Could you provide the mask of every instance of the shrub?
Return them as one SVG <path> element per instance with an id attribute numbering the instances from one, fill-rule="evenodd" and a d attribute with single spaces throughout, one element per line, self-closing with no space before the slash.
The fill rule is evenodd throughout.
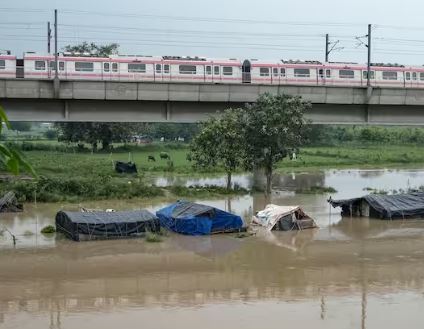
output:
<path id="1" fill-rule="evenodd" d="M 52 225 L 48 225 L 41 229 L 41 233 L 44 234 L 51 234 L 56 232 L 56 228 Z"/>

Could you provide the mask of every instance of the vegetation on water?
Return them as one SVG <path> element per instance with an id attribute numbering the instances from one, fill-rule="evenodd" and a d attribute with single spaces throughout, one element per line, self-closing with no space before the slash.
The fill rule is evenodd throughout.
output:
<path id="1" fill-rule="evenodd" d="M 264 169 L 266 177 L 266 193 L 271 194 L 271 184 L 273 171 L 278 163 L 303 144 L 306 130 L 306 121 L 303 114 L 312 106 L 308 102 L 304 102 L 301 97 L 282 94 L 274 95 L 265 92 L 252 104 L 248 104 L 243 108 L 226 110 L 219 118 L 211 118 L 202 125 L 200 133 L 194 139 L 191 145 L 190 158 L 194 160 L 195 166 L 205 167 L 208 165 L 212 167 L 221 166 L 227 174 L 227 188 L 231 187 L 231 175 L 237 168 L 241 167 L 246 170 Z"/>
<path id="2" fill-rule="evenodd" d="M 161 235 L 154 233 L 150 232 L 146 232 L 146 237 L 145 237 L 147 242 L 150 242 L 154 243 L 161 242 L 163 241 L 163 237 Z"/>
<path id="3" fill-rule="evenodd" d="M 318 194 L 331 193 L 335 193 L 338 191 L 332 187 L 320 186 L 310 186 L 312 187 L 300 189 L 296 190 L 296 193 L 307 194 Z"/>
<path id="4" fill-rule="evenodd" d="M 399 188 L 401 189 L 388 189 L 390 190 L 383 189 L 379 189 L 368 187 L 367 187 L 362 190 L 369 192 L 370 194 L 389 195 L 412 193 L 420 192 L 420 193 L 424 192 L 424 186 L 421 186 L 417 187 L 409 187 L 405 189 Z"/>
<path id="5" fill-rule="evenodd" d="M 43 234 L 51 234 L 56 232 L 56 228 L 52 225 L 48 225 L 44 227 L 43 227 L 40 232 Z"/>

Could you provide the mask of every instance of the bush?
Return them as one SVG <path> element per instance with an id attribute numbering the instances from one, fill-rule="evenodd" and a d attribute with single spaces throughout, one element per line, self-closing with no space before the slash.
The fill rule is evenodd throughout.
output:
<path id="1" fill-rule="evenodd" d="M 41 229 L 41 233 L 44 234 L 51 234 L 56 232 L 56 228 L 52 225 L 48 225 Z"/>
<path id="2" fill-rule="evenodd" d="M 162 236 L 158 234 L 150 232 L 147 232 L 146 235 L 146 241 L 149 242 L 157 243 L 158 242 L 162 242 L 163 240 Z"/>

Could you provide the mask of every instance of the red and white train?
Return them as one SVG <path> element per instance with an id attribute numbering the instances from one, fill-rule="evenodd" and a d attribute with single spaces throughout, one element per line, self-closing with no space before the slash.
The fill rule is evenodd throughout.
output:
<path id="1" fill-rule="evenodd" d="M 89 54 L 71 54 L 63 53 L 58 56 L 58 74 L 61 80 L 103 80 L 126 81 L 221 83 L 232 83 L 236 84 L 247 83 L 255 84 L 296 85 L 364 86 L 367 84 L 367 66 L 353 63 L 322 63 L 315 61 L 281 61 L 277 62 L 256 60 L 218 59 L 194 57 L 156 56 L 122 56 L 96 57 Z M 22 60 L 10 54 L 0 55 L 0 78 L 15 79 L 52 79 L 55 74 L 55 65 L 54 56 L 31 53 L 25 53 Z M 370 73 L 371 86 L 388 87 L 424 88 L 424 67 L 395 65 L 373 64 Z"/>

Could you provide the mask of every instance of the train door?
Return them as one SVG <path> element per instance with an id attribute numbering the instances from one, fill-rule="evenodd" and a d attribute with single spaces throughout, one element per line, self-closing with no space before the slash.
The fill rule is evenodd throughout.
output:
<path id="1" fill-rule="evenodd" d="M 204 70 L 205 70 L 204 75 L 205 73 L 205 82 L 213 82 L 212 67 L 213 67 L 212 64 L 208 64 L 210 65 L 205 65 Z"/>
<path id="2" fill-rule="evenodd" d="M 171 71 L 170 64 L 163 64 L 162 79 L 164 81 L 171 81 Z"/>
<path id="3" fill-rule="evenodd" d="M 245 60 L 243 63 L 242 68 L 242 83 L 251 83 L 251 64 L 249 60 Z"/>
<path id="4" fill-rule="evenodd" d="M 214 65 L 213 68 L 213 82 L 216 83 L 220 83 L 221 81 L 221 67 L 218 65 Z"/>
<path id="5" fill-rule="evenodd" d="M 404 72 L 404 79 L 405 87 L 409 87 L 409 89 L 412 85 L 411 76 L 411 72 Z"/>
<path id="6" fill-rule="evenodd" d="M 112 62 L 111 65 L 110 80 L 120 80 L 120 64 L 116 62 Z"/>
<path id="7" fill-rule="evenodd" d="M 155 81 L 161 82 L 163 80 L 162 75 L 162 64 L 160 63 L 156 63 L 155 65 L 154 63 L 155 73 Z"/>
<path id="8" fill-rule="evenodd" d="M 326 84 L 326 80 L 325 69 L 323 68 L 317 68 L 317 84 L 320 85 L 324 85 Z"/>
<path id="9" fill-rule="evenodd" d="M 17 59 L 16 62 L 16 78 L 24 78 L 24 59 Z"/>
<path id="10" fill-rule="evenodd" d="M 111 64 L 108 62 L 103 62 L 102 65 L 102 74 L 103 80 L 110 80 L 111 78 Z"/>
<path id="11" fill-rule="evenodd" d="M 271 83 L 274 84 L 280 84 L 280 79 L 279 68 L 274 67 L 273 69 L 272 67 L 272 72 Z"/>

